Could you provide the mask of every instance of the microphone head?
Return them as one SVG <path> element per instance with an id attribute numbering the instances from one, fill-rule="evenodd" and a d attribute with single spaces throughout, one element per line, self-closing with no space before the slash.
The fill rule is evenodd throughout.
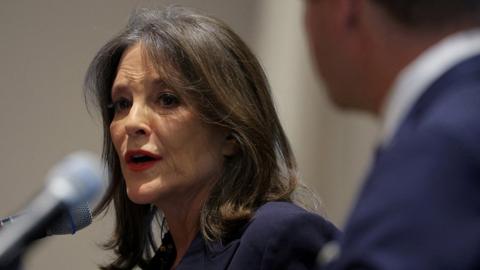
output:
<path id="1" fill-rule="evenodd" d="M 46 230 L 46 235 L 50 236 L 55 235 L 74 234 L 78 231 L 90 225 L 92 221 L 92 217 L 91 210 L 87 203 L 81 203 L 76 207 L 63 214 L 58 220 L 49 226 Z"/>
<path id="2" fill-rule="evenodd" d="M 54 224 L 63 213 L 68 212 L 80 205 L 84 202 L 88 203 L 93 200 L 105 190 L 105 181 L 106 171 L 98 158 L 94 155 L 87 152 L 77 152 L 68 156 L 54 167 L 48 174 L 46 188 L 36 196 L 26 209 L 27 215 L 25 215 L 23 221 L 18 223 L 14 226 L 8 226 L 0 231 L 0 269 L 5 269 L 12 261 L 19 257 L 28 245 L 37 238 L 39 232 L 45 232 L 46 228 Z M 74 214 L 69 213 L 68 221 Z M 81 224 L 85 224 L 83 218 L 81 218 Z M 80 209 L 79 213 L 84 213 L 86 212 Z M 71 224 L 76 224 L 72 220 Z"/>
<path id="3" fill-rule="evenodd" d="M 94 154 L 84 151 L 79 151 L 69 155 L 51 169 L 47 176 L 47 191 L 52 195 L 65 203 L 70 209 L 74 209 L 79 204 L 85 202 L 92 202 L 101 193 L 105 190 L 105 183 L 104 179 L 108 179 L 106 176 L 106 172 L 105 168 L 100 161 Z"/>

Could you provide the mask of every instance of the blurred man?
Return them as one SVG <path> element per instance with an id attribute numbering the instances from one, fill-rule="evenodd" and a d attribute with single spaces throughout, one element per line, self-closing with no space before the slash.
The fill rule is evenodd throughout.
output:
<path id="1" fill-rule="evenodd" d="M 379 116 L 383 123 L 382 140 L 370 173 L 347 224 L 337 259 L 328 266 L 333 269 L 435 269 L 480 269 L 480 0 L 306 0 L 305 23 L 318 70 L 325 81 L 331 99 L 341 108 L 365 110 Z"/>

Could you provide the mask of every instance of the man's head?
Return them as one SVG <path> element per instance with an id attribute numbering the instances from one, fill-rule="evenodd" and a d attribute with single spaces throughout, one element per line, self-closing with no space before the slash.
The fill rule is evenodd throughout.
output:
<path id="1" fill-rule="evenodd" d="M 330 96 L 336 105 L 342 108 L 359 109 L 378 113 L 391 85 L 400 71 L 423 51 L 447 35 L 460 30 L 480 25 L 480 0 L 314 0 L 306 0 L 305 21 L 311 47 L 319 73 L 325 81 Z"/>
<path id="2" fill-rule="evenodd" d="M 476 0 L 459 0 L 455 1 L 449 0 L 369 0 L 383 8 L 394 20 L 403 25 L 410 28 L 438 29 L 444 27 L 450 27 L 455 25 L 480 23 L 480 1 Z"/>

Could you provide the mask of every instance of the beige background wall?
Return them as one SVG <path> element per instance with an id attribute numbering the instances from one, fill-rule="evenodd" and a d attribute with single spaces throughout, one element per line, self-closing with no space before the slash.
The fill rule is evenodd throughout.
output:
<path id="1" fill-rule="evenodd" d="M 176 3 L 199 8 L 224 20 L 243 37 L 260 59 L 269 77 L 280 116 L 297 158 L 304 181 L 315 189 L 322 198 L 326 215 L 338 225 L 342 226 L 359 183 L 366 170 L 376 135 L 376 123 L 368 116 L 336 111 L 328 101 L 320 82 L 314 74 L 306 45 L 302 19 L 303 11 L 302 0 L 211 0 L 153 1 L 101 0 L 66 1 L 62 0 L 2 0 L 0 6 L 0 216 L 10 215 L 21 209 L 43 185 L 44 176 L 50 167 L 71 151 L 85 149 L 100 153 L 101 136 L 99 119 L 89 116 L 83 103 L 81 85 L 88 63 L 103 43 L 124 25 L 131 10 L 136 7 L 161 3 Z M 106 217 L 73 236 L 51 237 L 40 243 L 28 254 L 25 269 L 95 269 L 95 265 L 108 260 L 108 254 L 96 245 L 109 237 L 111 225 L 110 217 Z"/>

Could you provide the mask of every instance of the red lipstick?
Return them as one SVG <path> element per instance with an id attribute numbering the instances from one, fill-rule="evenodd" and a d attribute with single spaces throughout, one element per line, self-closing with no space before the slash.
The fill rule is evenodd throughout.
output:
<path id="1" fill-rule="evenodd" d="M 128 168 L 133 171 L 138 172 L 146 170 L 150 168 L 155 165 L 156 162 L 160 161 L 163 158 L 160 156 L 144 150 L 130 150 L 132 151 L 127 151 L 124 157 Z"/>

